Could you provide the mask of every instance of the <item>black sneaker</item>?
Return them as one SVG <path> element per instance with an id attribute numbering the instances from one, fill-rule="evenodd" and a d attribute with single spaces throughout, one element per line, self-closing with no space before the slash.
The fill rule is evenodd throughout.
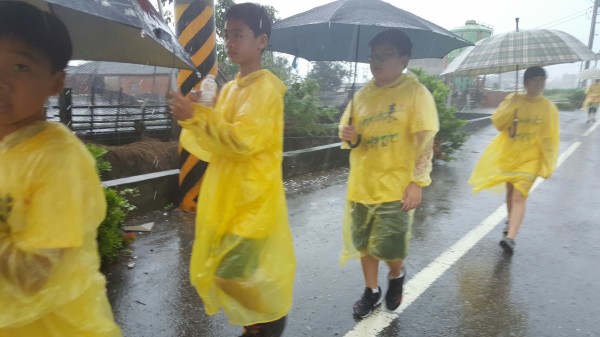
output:
<path id="1" fill-rule="evenodd" d="M 401 303 L 403 295 L 403 285 L 405 277 L 405 269 L 403 269 L 403 276 L 399 278 L 391 279 L 388 280 L 388 288 L 385 296 L 386 304 L 387 309 L 392 311 L 399 307 Z"/>
<path id="2" fill-rule="evenodd" d="M 505 222 L 505 226 L 502 232 L 504 237 L 508 234 L 509 230 L 509 222 L 507 219 Z"/>
<path id="3" fill-rule="evenodd" d="M 372 289 L 366 287 L 362 296 L 359 300 L 354 303 L 353 308 L 354 315 L 358 317 L 363 318 L 367 316 L 372 313 L 375 308 L 380 305 L 381 292 L 381 288 L 379 287 L 379 293 L 373 293 Z"/>
<path id="4" fill-rule="evenodd" d="M 283 333 L 285 327 L 286 319 L 286 315 L 278 320 L 264 323 L 261 323 L 243 327 L 242 335 L 239 337 L 280 337 Z"/>
<path id="5" fill-rule="evenodd" d="M 499 243 L 500 245 L 503 249 L 505 253 L 509 254 L 513 254 L 515 245 L 516 245 L 515 241 L 511 239 L 504 237 Z"/>

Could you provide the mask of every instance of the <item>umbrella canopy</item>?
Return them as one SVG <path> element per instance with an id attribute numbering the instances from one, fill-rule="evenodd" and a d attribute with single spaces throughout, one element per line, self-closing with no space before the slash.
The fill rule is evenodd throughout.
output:
<path id="1" fill-rule="evenodd" d="M 178 68 L 195 69 L 194 65 L 188 54 L 151 4 L 146 0 L 87 0 L 83 1 L 63 0 L 19 0 L 33 5 L 43 10 L 54 14 L 64 22 L 68 29 L 73 43 L 73 59 L 82 60 L 109 61 L 150 65 Z"/>
<path id="2" fill-rule="evenodd" d="M 593 79 L 600 79 L 600 68 L 588 68 L 590 69 L 586 69 L 580 72 L 578 76 L 579 78 L 584 80 Z"/>
<path id="3" fill-rule="evenodd" d="M 595 59 L 595 54 L 579 40 L 564 32 L 557 30 L 534 29 L 513 32 L 492 36 L 480 41 L 472 48 L 466 49 L 453 60 L 440 75 L 450 74 L 461 76 L 471 76 L 489 74 L 494 74 L 523 69 L 533 66 L 546 66 L 556 64 L 577 62 Z"/>
<path id="4" fill-rule="evenodd" d="M 334 61 L 367 62 L 370 50 L 368 46 L 369 41 L 380 32 L 392 28 L 396 28 L 406 33 L 413 43 L 412 58 L 442 58 L 449 52 L 455 49 L 471 45 L 472 43 L 443 28 L 406 11 L 380 0 L 339 0 L 273 23 L 269 50 L 286 53 L 312 61 Z"/>

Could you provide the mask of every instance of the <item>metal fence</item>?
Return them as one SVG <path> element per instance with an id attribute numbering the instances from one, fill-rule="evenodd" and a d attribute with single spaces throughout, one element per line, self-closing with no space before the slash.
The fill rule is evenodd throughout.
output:
<path id="1" fill-rule="evenodd" d="M 107 62 L 89 62 L 67 70 L 66 88 L 59 97 L 53 97 L 47 102 L 46 113 L 48 120 L 60 121 L 69 126 L 81 139 L 109 145 L 120 145 L 130 143 L 146 136 L 164 140 L 173 139 L 173 123 L 168 108 L 166 98 L 168 83 L 172 69 L 166 68 Z"/>

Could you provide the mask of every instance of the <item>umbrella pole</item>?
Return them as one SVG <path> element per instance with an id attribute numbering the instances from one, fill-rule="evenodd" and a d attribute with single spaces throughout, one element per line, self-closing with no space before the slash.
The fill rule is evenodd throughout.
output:
<path id="1" fill-rule="evenodd" d="M 519 67 L 517 64 L 516 69 L 516 83 L 515 94 L 517 94 L 519 89 Z M 516 26 L 516 32 L 519 32 L 519 17 L 515 18 Z"/>
<path id="2" fill-rule="evenodd" d="M 350 116 L 348 121 L 348 125 L 352 126 L 354 110 L 353 98 L 355 91 L 356 80 L 357 68 L 359 48 L 360 36 L 360 25 L 358 25 L 357 40 L 355 51 L 355 60 L 354 65 L 353 82 L 351 88 L 349 105 L 350 103 Z M 350 148 L 355 148 L 360 145 L 362 136 L 358 133 L 357 138 L 355 144 L 349 141 L 347 142 Z"/>
<path id="3" fill-rule="evenodd" d="M 510 128 L 509 135 L 513 139 L 516 135 L 518 124 L 518 112 L 519 111 L 515 110 L 512 124 Z M 516 68 L 516 81 L 515 94 L 513 95 L 518 95 L 519 85 L 519 66 L 517 63 Z M 516 32 L 519 32 L 519 26 L 518 28 L 519 18 L 515 18 L 516 24 Z M 519 48 L 515 48 L 516 51 Z"/>

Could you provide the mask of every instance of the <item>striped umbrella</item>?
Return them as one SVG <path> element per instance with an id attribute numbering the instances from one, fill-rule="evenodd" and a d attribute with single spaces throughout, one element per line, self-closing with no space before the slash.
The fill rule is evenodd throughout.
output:
<path id="1" fill-rule="evenodd" d="M 557 64 L 591 60 L 595 59 L 596 55 L 578 39 L 564 32 L 558 30 L 533 29 L 506 33 L 489 37 L 477 43 L 474 47 L 466 49 L 453 60 L 440 75 L 450 74 L 458 76 L 472 76 L 488 74 L 496 74 L 523 69 L 533 66 L 545 66 Z"/>

